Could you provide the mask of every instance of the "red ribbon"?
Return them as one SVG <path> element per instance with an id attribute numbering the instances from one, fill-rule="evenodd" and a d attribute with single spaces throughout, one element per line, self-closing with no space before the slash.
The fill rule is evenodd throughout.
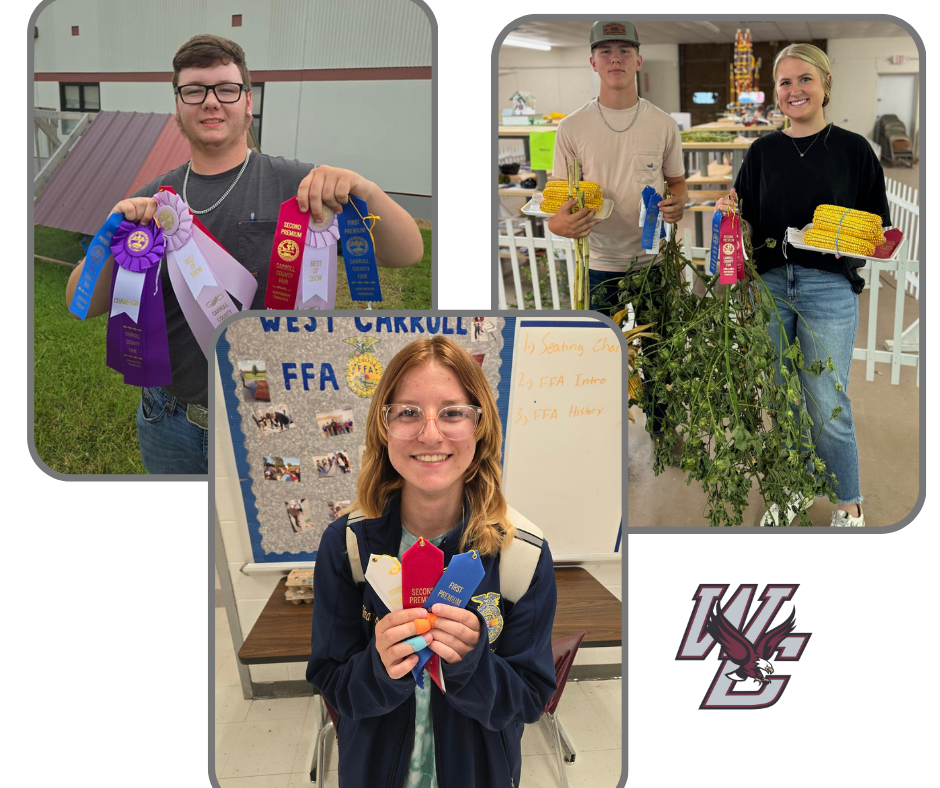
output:
<path id="1" fill-rule="evenodd" d="M 402 598 L 403 608 L 422 607 L 444 571 L 444 553 L 430 542 L 421 537 L 402 556 Z M 439 675 L 439 658 L 437 654 L 433 654 L 425 666 L 434 681 L 440 686 Z"/>
<path id="2" fill-rule="evenodd" d="M 291 310 L 295 308 L 297 291 L 299 287 L 305 241 L 310 215 L 301 211 L 296 197 L 292 197 L 281 204 L 268 273 L 265 303 L 266 308 Z"/>

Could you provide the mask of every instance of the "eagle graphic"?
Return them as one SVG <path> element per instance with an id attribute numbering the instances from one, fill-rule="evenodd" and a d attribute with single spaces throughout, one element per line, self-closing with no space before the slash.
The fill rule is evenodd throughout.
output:
<path id="1" fill-rule="evenodd" d="M 765 632 L 754 645 L 726 619 L 723 611 L 720 611 L 716 600 L 714 610 L 710 611 L 706 623 L 706 630 L 721 646 L 724 653 L 729 660 L 739 665 L 738 669 L 725 675 L 733 681 L 743 681 L 749 678 L 766 685 L 770 680 L 763 675 L 775 672 L 769 660 L 784 639 L 790 635 L 795 628 L 795 607 L 783 623 Z"/>

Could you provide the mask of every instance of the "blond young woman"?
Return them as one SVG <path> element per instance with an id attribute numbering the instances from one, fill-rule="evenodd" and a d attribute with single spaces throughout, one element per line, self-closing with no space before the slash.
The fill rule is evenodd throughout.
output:
<path id="1" fill-rule="evenodd" d="M 392 359 L 375 392 L 366 424 L 366 443 L 356 500 L 349 513 L 330 524 L 317 551 L 312 651 L 306 677 L 338 712 L 339 779 L 344 785 L 435 786 L 450 788 L 520 785 L 523 724 L 536 721 L 556 688 L 550 641 L 556 597 L 551 553 L 532 525 L 509 509 L 501 491 L 501 428 L 495 401 L 481 368 L 462 347 L 441 336 L 413 341 Z M 420 538 L 431 541 L 444 552 L 446 566 L 455 553 L 478 550 L 486 573 L 466 609 L 437 604 L 430 611 L 440 616 L 423 639 L 440 658 L 446 693 L 426 677 L 420 690 L 410 672 L 419 659 L 406 641 L 418 634 L 414 621 L 429 611 L 414 608 L 390 613 L 368 583 L 357 582 L 347 550 L 347 528 L 354 531 L 362 567 L 372 554 L 401 555 Z M 507 603 L 505 591 L 508 550 L 534 550 L 535 570 L 517 601 Z"/>
<path id="2" fill-rule="evenodd" d="M 718 200 L 718 207 L 730 211 L 735 197 L 741 200 L 741 214 L 753 244 L 755 264 L 767 290 L 774 296 L 779 314 L 773 313 L 768 329 L 780 353 L 782 332 L 790 344 L 798 337 L 807 369 L 817 357 L 825 364 L 831 356 L 838 378 L 828 370 L 817 378 L 799 369 L 806 407 L 814 422 L 812 433 L 817 442 L 817 452 L 837 481 L 838 506 L 832 514 L 831 527 L 864 527 L 857 446 L 851 403 L 848 394 L 849 372 L 858 324 L 858 296 L 865 284 L 856 271 L 865 264 L 861 259 L 787 247 L 784 238 L 788 227 L 801 228 L 811 223 L 816 206 L 826 204 L 878 214 L 886 227 L 891 223 L 882 168 L 867 139 L 826 121 L 824 109 L 830 101 L 833 79 L 828 57 L 822 50 L 810 44 L 792 44 L 779 51 L 773 67 L 775 101 L 790 123 L 788 128 L 757 139 L 748 151 L 729 197 Z M 762 518 L 759 525 L 788 525 L 799 509 L 813 505 L 810 500 L 792 500 L 790 508 L 782 517 L 775 507 Z M 833 410 L 842 409 L 837 419 L 829 420 Z"/>

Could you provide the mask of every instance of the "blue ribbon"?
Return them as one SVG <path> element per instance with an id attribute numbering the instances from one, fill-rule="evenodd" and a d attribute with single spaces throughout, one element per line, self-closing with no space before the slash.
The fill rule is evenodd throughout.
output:
<path id="1" fill-rule="evenodd" d="M 485 574 L 478 552 L 474 550 L 454 556 L 424 603 L 424 607 L 429 610 L 436 602 L 464 608 L 482 580 Z M 434 652 L 426 647 L 417 652 L 419 660 L 412 672 L 418 686 L 423 688 L 423 668 Z"/>
<path id="2" fill-rule="evenodd" d="M 662 200 L 653 187 L 648 186 L 643 189 L 642 196 L 646 209 L 645 223 L 644 223 L 642 239 L 642 249 L 647 250 L 652 249 L 659 239 L 655 237 L 659 215 L 658 203 Z"/>
<path id="3" fill-rule="evenodd" d="M 352 300 L 358 301 L 383 301 L 379 280 L 375 255 L 374 243 L 371 232 L 375 219 L 370 226 L 366 224 L 369 213 L 365 201 L 350 194 L 349 201 L 337 217 L 343 252 L 343 258 Z"/>
<path id="4" fill-rule="evenodd" d="M 718 273 L 718 263 L 720 255 L 720 246 L 721 226 L 723 215 L 720 209 L 715 211 L 712 222 L 712 235 L 709 266 L 709 273 L 714 275 Z"/>
<path id="5" fill-rule="evenodd" d="M 111 243 L 114 233 L 125 218 L 123 213 L 115 213 L 110 215 L 108 219 L 96 233 L 87 250 L 82 272 L 68 310 L 78 318 L 85 320 L 90 306 L 92 297 L 104 264 L 111 254 Z"/>

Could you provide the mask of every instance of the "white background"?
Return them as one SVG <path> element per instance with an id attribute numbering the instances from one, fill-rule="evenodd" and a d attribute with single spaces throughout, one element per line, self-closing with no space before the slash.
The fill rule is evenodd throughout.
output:
<path id="1" fill-rule="evenodd" d="M 629 537 L 630 787 L 643 788 L 751 783 L 857 787 L 936 784 L 936 772 L 928 769 L 937 735 L 938 596 L 934 584 L 939 544 L 929 496 L 924 515 L 898 534 L 656 535 Z M 207 720 L 209 559 L 205 483 L 66 483 L 52 480 L 35 467 L 27 452 L 27 247 L 28 169 L 26 111 L 32 93 L 26 83 L 28 4 L 9 3 L 0 35 L 7 80 L 6 118 L 0 129 L 7 156 L 2 208 L 5 247 L 6 449 L 1 460 L 6 509 L 2 582 L 4 702 L 7 756 L 0 775 L 13 785 L 206 786 L 209 739 Z M 554 0 L 463 3 L 430 0 L 439 28 L 440 165 L 438 242 L 441 308 L 484 308 L 489 306 L 491 253 L 490 69 L 493 41 L 507 23 L 523 14 L 586 11 L 617 18 L 626 6 L 606 1 L 587 6 Z M 674 658 L 690 612 L 692 594 L 701 583 L 801 583 L 795 598 L 800 630 L 814 633 L 801 662 L 791 663 L 793 679 L 777 707 L 755 712 L 698 711 L 717 662 L 676 662 Z M 924 5 L 905 4 L 898 9 L 923 37 L 929 55 L 938 36 Z M 750 2 L 704 8 L 700 2 L 671 2 L 669 12 L 733 12 L 745 20 L 760 11 Z M 891 9 L 880 2 L 839 2 L 824 10 L 879 14 Z M 932 445 L 928 410 L 928 486 L 939 459 Z M 922 150 L 932 149 L 937 119 L 928 105 L 930 141 Z M 921 383 L 931 392 L 936 381 L 932 363 Z"/>

